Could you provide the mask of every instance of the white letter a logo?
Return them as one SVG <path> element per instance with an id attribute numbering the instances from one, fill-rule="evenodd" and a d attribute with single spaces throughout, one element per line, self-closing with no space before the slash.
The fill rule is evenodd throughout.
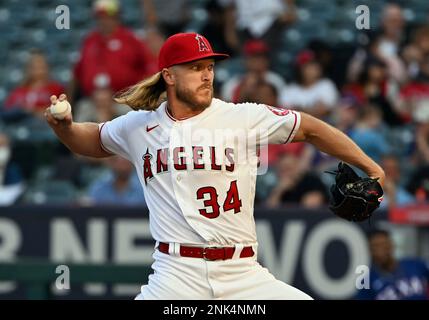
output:
<path id="1" fill-rule="evenodd" d="M 209 47 L 204 40 L 204 39 L 201 35 L 197 34 L 195 38 L 198 42 L 199 50 L 200 52 L 205 51 L 210 52 L 211 50 L 210 51 Z"/>

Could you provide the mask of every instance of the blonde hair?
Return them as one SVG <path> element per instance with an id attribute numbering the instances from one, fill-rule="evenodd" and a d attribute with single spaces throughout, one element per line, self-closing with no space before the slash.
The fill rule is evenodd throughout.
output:
<path id="1" fill-rule="evenodd" d="M 114 97 L 115 101 L 120 104 L 125 104 L 135 110 L 156 110 L 159 106 L 165 99 L 166 86 L 163 78 L 161 72 L 158 72 L 153 75 L 126 89 L 117 93 Z"/>

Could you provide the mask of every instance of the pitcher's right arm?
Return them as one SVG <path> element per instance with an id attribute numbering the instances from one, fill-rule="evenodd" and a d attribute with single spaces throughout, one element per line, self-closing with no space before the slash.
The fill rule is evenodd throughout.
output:
<path id="1" fill-rule="evenodd" d="M 44 113 L 48 123 L 63 144 L 74 153 L 91 157 L 100 158 L 112 156 L 112 154 L 104 150 L 101 145 L 99 129 L 99 125 L 96 123 L 79 123 L 73 122 L 72 115 L 67 115 L 64 119 L 60 120 L 53 117 L 48 107 Z M 54 104 L 57 102 L 57 96 L 51 96 L 51 103 Z M 58 101 L 66 100 L 66 94 L 61 94 Z"/>

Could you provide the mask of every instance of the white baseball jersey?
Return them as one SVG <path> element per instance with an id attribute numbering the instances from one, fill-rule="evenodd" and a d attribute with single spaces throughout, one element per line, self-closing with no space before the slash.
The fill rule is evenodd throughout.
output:
<path id="1" fill-rule="evenodd" d="M 232 246 L 236 244 L 256 245 L 256 233 L 253 212 L 258 157 L 255 146 L 267 143 L 288 143 L 292 140 L 300 125 L 300 116 L 299 112 L 251 103 L 235 104 L 213 99 L 211 105 L 198 115 L 180 121 L 175 119 L 169 114 L 166 101 L 155 111 L 132 111 L 111 121 L 100 124 L 100 136 L 102 147 L 107 151 L 129 159 L 136 167 L 150 213 L 150 227 L 152 235 L 157 241 L 195 245 L 224 246 Z"/>

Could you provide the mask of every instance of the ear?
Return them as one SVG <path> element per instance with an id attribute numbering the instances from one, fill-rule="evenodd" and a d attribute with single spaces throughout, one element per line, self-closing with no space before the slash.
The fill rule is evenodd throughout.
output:
<path id="1" fill-rule="evenodd" d="M 164 80 L 167 85 L 174 85 L 175 83 L 175 79 L 174 74 L 171 69 L 167 68 L 164 68 L 162 71 L 162 76 Z"/>

